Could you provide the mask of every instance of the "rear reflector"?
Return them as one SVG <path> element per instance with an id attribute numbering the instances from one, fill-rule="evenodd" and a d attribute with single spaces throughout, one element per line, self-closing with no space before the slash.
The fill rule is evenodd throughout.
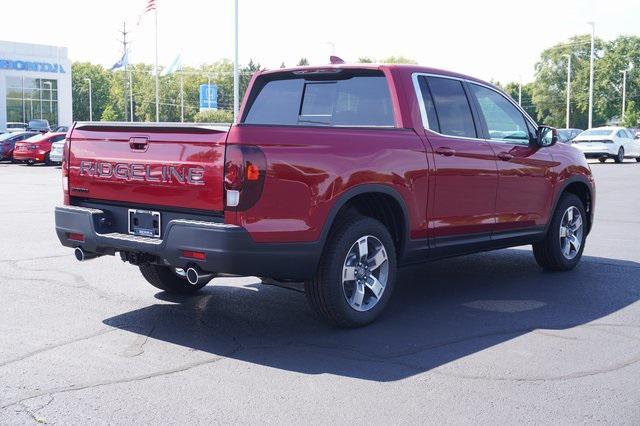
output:
<path id="1" fill-rule="evenodd" d="M 204 260 L 207 258 L 206 257 L 205 253 L 196 251 L 183 250 L 182 253 L 182 257 L 194 259 L 199 260 Z"/>
<path id="2" fill-rule="evenodd" d="M 81 242 L 84 242 L 84 235 L 79 233 L 67 233 L 67 238 L 70 240 Z"/>

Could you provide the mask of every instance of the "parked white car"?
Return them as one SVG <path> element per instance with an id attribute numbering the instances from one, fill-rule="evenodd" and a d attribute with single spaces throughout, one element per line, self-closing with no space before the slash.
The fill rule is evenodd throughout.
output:
<path id="1" fill-rule="evenodd" d="M 56 142 L 54 142 L 51 146 L 51 150 L 49 156 L 50 161 L 54 163 L 61 163 L 63 160 L 63 153 L 65 140 L 63 138 L 63 140 Z"/>
<path id="2" fill-rule="evenodd" d="M 617 163 L 623 162 L 625 158 L 635 158 L 636 161 L 640 162 L 640 140 L 635 138 L 634 134 L 626 128 L 618 127 L 600 127 L 586 130 L 577 136 L 573 141 L 573 146 L 583 152 L 586 158 L 597 158 L 602 164 L 610 157 Z"/>

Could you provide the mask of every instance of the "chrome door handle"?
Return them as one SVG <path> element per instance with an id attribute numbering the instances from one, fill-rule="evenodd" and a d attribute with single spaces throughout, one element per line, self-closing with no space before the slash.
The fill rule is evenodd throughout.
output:
<path id="1" fill-rule="evenodd" d="M 504 161 L 509 161 L 515 157 L 511 154 L 506 152 L 502 152 L 497 155 L 497 157 L 500 159 Z"/>
<path id="2" fill-rule="evenodd" d="M 456 151 L 454 149 L 447 147 L 438 147 L 435 152 L 440 155 L 447 156 L 451 156 L 455 155 Z"/>

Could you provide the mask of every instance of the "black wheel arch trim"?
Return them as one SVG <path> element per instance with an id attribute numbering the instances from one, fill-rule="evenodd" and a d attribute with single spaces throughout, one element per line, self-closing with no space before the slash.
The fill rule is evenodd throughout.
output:
<path id="1" fill-rule="evenodd" d="M 323 251 L 331 229 L 340 210 L 350 201 L 357 196 L 369 193 L 375 193 L 387 195 L 393 197 L 398 203 L 402 211 L 404 230 L 404 235 L 400 235 L 400 245 L 397 250 L 398 259 L 404 254 L 407 244 L 410 239 L 410 224 L 408 211 L 404 200 L 400 193 L 388 185 L 380 184 L 362 184 L 351 188 L 342 193 L 332 207 L 324 223 L 320 236 L 320 241 Z"/>
<path id="2" fill-rule="evenodd" d="M 562 181 L 560 188 L 556 193 L 554 197 L 554 200 L 549 221 L 546 226 L 547 230 L 551 222 L 551 219 L 556 210 L 558 204 L 562 195 L 566 192 L 567 188 L 572 184 L 577 183 L 585 184 L 589 192 L 589 196 L 591 201 L 590 206 L 584 206 L 585 208 L 589 207 L 588 216 L 588 223 L 587 236 L 593 226 L 594 210 L 594 187 L 592 182 L 584 176 L 580 175 L 574 175 Z"/>

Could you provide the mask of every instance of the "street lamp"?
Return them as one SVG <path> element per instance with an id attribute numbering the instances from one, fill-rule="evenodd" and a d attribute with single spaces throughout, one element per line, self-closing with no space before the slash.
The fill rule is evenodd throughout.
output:
<path id="1" fill-rule="evenodd" d="M 589 89 L 589 97 L 588 128 L 592 128 L 593 104 L 593 95 L 594 73 L 594 53 L 595 31 L 595 22 L 591 21 L 591 22 L 586 23 L 592 27 L 591 39 L 590 52 L 590 66 Z"/>
<path id="2" fill-rule="evenodd" d="M 626 109 L 626 80 L 627 72 L 631 71 L 633 68 L 633 63 L 630 63 L 628 67 L 620 72 L 623 74 L 622 102 L 622 106 L 621 121 L 624 120 L 624 117 Z"/>
<path id="3" fill-rule="evenodd" d="M 566 55 L 568 59 L 567 70 L 567 76 L 566 99 L 566 128 L 570 128 L 570 107 L 571 85 L 571 66 L 572 54 Z"/>
<path id="4" fill-rule="evenodd" d="M 88 82 L 89 90 L 89 121 L 93 121 L 92 118 L 92 82 L 90 78 L 84 78 L 84 81 Z"/>

